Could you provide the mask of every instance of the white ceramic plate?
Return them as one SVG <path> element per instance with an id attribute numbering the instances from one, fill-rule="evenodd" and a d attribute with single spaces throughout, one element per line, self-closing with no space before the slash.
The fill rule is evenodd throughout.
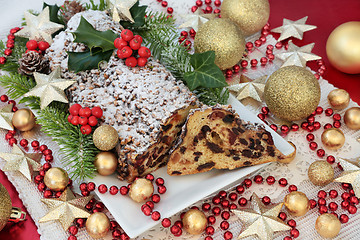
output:
<path id="1" fill-rule="evenodd" d="M 169 176 L 166 172 L 166 168 L 159 169 L 152 174 L 156 177 L 160 177 L 164 178 L 167 192 L 161 196 L 161 201 L 155 205 L 155 210 L 161 212 L 161 218 L 168 217 L 173 215 L 192 204 L 204 198 L 212 193 L 233 183 L 237 180 L 263 167 L 265 165 L 259 165 L 230 171 L 226 170 L 213 170 L 209 172 L 199 174 L 183 176 Z M 161 221 L 155 222 L 149 217 L 144 215 L 140 209 L 142 204 L 133 202 L 129 197 L 118 194 L 114 196 L 108 193 L 104 194 L 100 194 L 96 191 L 97 194 L 114 217 L 127 234 L 132 238 L 137 236 L 157 225 Z M 229 102 L 237 112 L 243 120 L 255 123 L 263 123 L 256 116 L 232 96 L 229 97 Z M 272 133 L 275 145 L 283 154 L 287 155 L 293 152 L 294 148 L 290 144 L 271 129 L 267 125 L 265 129 Z M 104 183 L 109 187 L 113 185 L 120 186 L 128 184 L 125 181 L 121 182 L 114 175 L 105 177 L 99 176 L 92 180 L 98 185 Z"/>

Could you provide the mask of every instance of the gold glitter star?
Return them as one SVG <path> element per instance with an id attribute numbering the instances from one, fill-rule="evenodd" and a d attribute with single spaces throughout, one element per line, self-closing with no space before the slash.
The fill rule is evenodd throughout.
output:
<path id="1" fill-rule="evenodd" d="M 289 47 L 287 51 L 286 52 L 277 54 L 276 57 L 277 57 L 284 61 L 284 62 L 281 67 L 289 66 L 293 65 L 303 67 L 305 67 L 307 61 L 311 61 L 321 59 L 321 57 L 316 55 L 312 53 L 311 52 L 315 44 L 316 43 L 312 43 L 301 47 L 299 47 L 292 43 L 291 39 L 289 42 Z"/>
<path id="2" fill-rule="evenodd" d="M 262 102 L 264 93 L 265 83 L 267 76 L 262 76 L 252 81 L 236 84 L 229 86 L 228 89 L 232 91 L 235 91 L 237 95 L 237 99 L 241 101 L 242 100 L 250 97 L 257 101 Z"/>
<path id="3" fill-rule="evenodd" d="M 34 77 L 37 85 L 27 93 L 23 96 L 27 97 L 31 96 L 40 97 L 40 108 L 43 109 L 47 106 L 53 101 L 57 101 L 67 103 L 68 101 L 64 92 L 64 90 L 76 82 L 77 81 L 61 79 L 60 74 L 60 69 L 58 66 L 53 72 L 48 75 L 35 72 Z"/>
<path id="4" fill-rule="evenodd" d="M 59 198 L 49 198 L 41 199 L 41 201 L 47 205 L 51 210 L 43 217 L 38 221 L 41 223 L 53 220 L 57 220 L 61 223 L 64 230 L 67 230 L 71 225 L 75 218 L 87 218 L 91 215 L 85 209 L 85 205 L 93 198 L 92 196 L 82 197 L 76 197 L 72 191 L 67 187 Z"/>
<path id="5" fill-rule="evenodd" d="M 12 118 L 14 114 L 12 111 L 13 104 L 7 104 L 7 105 L 1 108 L 0 109 L 0 128 L 8 130 L 13 130 L 14 128 L 12 124 Z"/>
<path id="6" fill-rule="evenodd" d="M 198 31 L 198 28 L 202 25 L 206 23 L 208 21 L 215 18 L 218 15 L 214 14 L 203 14 L 201 9 L 199 7 L 193 14 L 181 15 L 184 19 L 186 21 L 177 28 L 192 28 L 196 31 Z"/>
<path id="7" fill-rule="evenodd" d="M 132 22 L 133 24 L 134 20 L 130 12 L 130 8 L 138 1 L 136 0 L 107 0 L 107 3 L 112 14 L 113 20 L 113 21 L 118 22 L 121 20 L 128 21 Z"/>
<path id="8" fill-rule="evenodd" d="M 292 21 L 288 19 L 283 18 L 283 25 L 280 27 L 271 30 L 272 32 L 281 33 L 281 34 L 278 40 L 279 42 L 288 38 L 293 37 L 302 40 L 304 32 L 312 30 L 317 28 L 317 27 L 313 25 L 308 25 L 304 23 L 307 21 L 308 16 L 307 16 L 303 18 L 295 21 Z"/>
<path id="9" fill-rule="evenodd" d="M 33 39 L 37 41 L 43 41 L 41 40 L 47 41 L 50 45 L 53 41 L 51 35 L 59 30 L 64 27 L 63 25 L 55 23 L 50 21 L 49 11 L 49 7 L 45 7 L 42 12 L 37 16 L 34 15 L 29 12 L 25 12 L 24 15 L 26 23 L 26 26 L 21 30 L 14 35 L 26 38 Z"/>
<path id="10" fill-rule="evenodd" d="M 250 202 L 252 209 L 233 210 L 231 211 L 240 219 L 243 224 L 243 227 L 238 239 L 244 238 L 249 236 L 256 235 L 262 240 L 268 240 L 273 239 L 273 233 L 279 231 L 284 231 L 289 230 L 292 228 L 278 218 L 278 215 L 282 209 L 283 203 L 276 204 L 270 207 L 263 204 L 257 195 L 253 192 Z"/>
<path id="11" fill-rule="evenodd" d="M 356 196 L 360 198 L 360 169 L 359 165 L 360 159 L 358 160 L 356 164 L 350 162 L 346 159 L 339 158 L 339 162 L 344 170 L 339 177 L 333 180 L 335 182 L 348 183 L 352 185 L 354 191 Z"/>
<path id="12" fill-rule="evenodd" d="M 32 181 L 33 172 L 35 171 L 39 171 L 41 168 L 41 164 L 39 163 L 42 156 L 42 154 L 38 153 L 25 153 L 19 146 L 15 145 L 14 145 L 11 153 L 0 153 L 0 157 L 4 159 L 6 163 L 3 170 L 6 171 L 17 171 L 19 172 L 30 181 Z"/>

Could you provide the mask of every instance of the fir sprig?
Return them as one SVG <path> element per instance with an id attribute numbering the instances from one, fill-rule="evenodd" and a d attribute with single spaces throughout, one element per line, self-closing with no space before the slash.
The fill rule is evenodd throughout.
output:
<path id="1" fill-rule="evenodd" d="M 83 4 L 83 7 L 87 10 L 95 10 L 104 11 L 107 7 L 106 1 L 104 0 L 100 0 L 98 4 L 94 3 L 94 0 L 89 0 L 90 3 L 87 3 Z"/>
<path id="2" fill-rule="evenodd" d="M 92 135 L 86 135 L 82 134 L 79 127 L 68 123 L 66 112 L 52 107 L 47 107 L 39 113 L 37 121 L 42 127 L 42 131 L 50 136 L 59 144 L 61 152 L 65 155 L 62 161 L 69 169 L 71 166 L 70 176 L 74 179 L 82 180 L 93 177 L 95 172 L 94 162 L 95 156 L 99 151 L 94 145 L 92 139 Z"/>

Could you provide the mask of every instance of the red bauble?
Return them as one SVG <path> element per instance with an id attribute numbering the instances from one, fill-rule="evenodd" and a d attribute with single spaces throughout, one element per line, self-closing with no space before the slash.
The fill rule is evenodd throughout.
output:
<path id="1" fill-rule="evenodd" d="M 141 209 L 144 214 L 144 215 L 149 216 L 150 216 L 150 215 L 152 211 L 152 210 L 147 204 L 143 204 L 141 208 Z"/>
<path id="2" fill-rule="evenodd" d="M 36 50 L 38 48 L 38 44 L 36 40 L 29 40 L 26 44 L 26 48 L 29 50 Z"/>
<path id="3" fill-rule="evenodd" d="M 226 211 L 223 211 L 221 214 L 222 219 L 227 220 L 230 218 L 230 212 Z"/>
<path id="4" fill-rule="evenodd" d="M 353 206 L 354 205 L 349 205 L 348 210 L 349 213 L 351 214 L 355 214 L 357 211 L 357 207 Z"/>
<path id="5" fill-rule="evenodd" d="M 290 227 L 295 228 L 296 226 L 297 225 L 295 220 L 291 219 L 290 219 L 287 223 Z"/>
<path id="6" fill-rule="evenodd" d="M 318 205 L 321 206 L 325 206 L 326 204 L 326 200 L 323 198 L 319 198 L 318 201 Z"/>
<path id="7" fill-rule="evenodd" d="M 327 156 L 327 159 L 326 159 L 328 163 L 332 164 L 335 163 L 335 157 L 331 155 Z"/>
<path id="8" fill-rule="evenodd" d="M 5 49 L 4 53 L 6 56 L 10 56 L 12 53 L 12 49 L 6 48 L 8 49 Z"/>
<path id="9" fill-rule="evenodd" d="M 208 235 L 213 235 L 215 231 L 214 227 L 212 226 L 208 226 L 207 228 L 206 226 L 205 233 Z"/>
<path id="10" fill-rule="evenodd" d="M 162 186 L 158 186 L 158 193 L 160 194 L 164 194 L 166 191 L 167 190 L 165 186 L 161 185 Z"/>
<path id="11" fill-rule="evenodd" d="M 28 140 L 24 139 L 20 140 L 20 145 L 23 147 L 27 147 L 28 145 Z"/>
<path id="12" fill-rule="evenodd" d="M 77 240 L 77 237 L 73 235 L 70 235 L 68 238 L 68 240 Z"/>
<path id="13" fill-rule="evenodd" d="M 89 182 L 87 185 L 87 190 L 90 191 L 90 192 L 95 190 L 96 188 L 96 186 L 94 182 Z"/>
<path id="14" fill-rule="evenodd" d="M 159 212 L 158 211 L 154 211 L 153 213 L 152 211 L 151 217 L 154 221 L 158 221 L 159 220 L 161 216 Z"/>
<path id="15" fill-rule="evenodd" d="M 43 168 L 44 171 L 50 170 L 49 169 L 53 166 L 49 163 L 45 163 L 42 168 Z"/>
<path id="16" fill-rule="evenodd" d="M 278 218 L 279 218 L 283 221 L 285 221 L 287 217 L 286 213 L 282 212 L 280 212 L 278 216 Z"/>
<path id="17" fill-rule="evenodd" d="M 68 228 L 70 234 L 75 235 L 78 233 L 78 227 L 74 226 L 70 226 L 69 229 Z"/>
<path id="18" fill-rule="evenodd" d="M 212 210 L 212 213 L 216 216 L 220 215 L 221 211 L 222 210 L 218 207 L 214 207 Z"/>
<path id="19" fill-rule="evenodd" d="M 290 185 L 289 188 L 288 188 L 290 192 L 297 191 L 297 187 L 294 185 Z"/>
<path id="20" fill-rule="evenodd" d="M 42 192 L 46 189 L 46 185 L 42 182 L 40 184 L 39 182 L 38 189 L 41 193 Z"/>
<path id="21" fill-rule="evenodd" d="M 279 184 L 282 188 L 283 187 L 287 186 L 288 183 L 286 179 L 284 178 L 280 178 L 279 180 Z"/>
<path id="22" fill-rule="evenodd" d="M 233 234 L 229 231 L 226 231 L 224 234 L 224 238 L 225 240 L 229 240 L 233 238 Z"/>
<path id="23" fill-rule="evenodd" d="M 314 134 L 310 133 L 306 135 L 307 142 L 308 141 L 310 142 L 314 141 L 315 137 Z"/>
<path id="24" fill-rule="evenodd" d="M 109 193 L 112 195 L 116 195 L 118 193 L 119 189 L 115 186 L 111 186 L 109 190 Z"/>
<path id="25" fill-rule="evenodd" d="M 317 206 L 317 202 L 313 199 L 309 200 L 310 209 L 312 209 L 316 207 Z"/>
<path id="26" fill-rule="evenodd" d="M 275 182 L 275 178 L 273 176 L 269 176 L 266 178 L 266 182 L 270 185 L 274 184 Z"/>
<path id="27" fill-rule="evenodd" d="M 350 197 L 350 193 L 346 192 L 344 192 L 341 196 L 342 199 L 344 200 L 348 200 Z"/>
<path id="28" fill-rule="evenodd" d="M 102 184 L 98 186 L 98 191 L 103 194 L 107 192 L 107 186 L 104 184 Z"/>
<path id="29" fill-rule="evenodd" d="M 123 195 L 127 195 L 128 191 L 129 193 L 129 188 L 125 186 L 121 186 L 123 187 L 120 187 L 120 194 Z"/>
<path id="30" fill-rule="evenodd" d="M 134 36 L 132 31 L 127 29 L 124 29 L 121 33 L 121 38 L 126 41 L 128 42 L 132 39 L 133 39 Z"/>
<path id="31" fill-rule="evenodd" d="M 245 190 L 244 186 L 240 185 L 239 184 L 236 188 L 236 192 L 239 194 L 243 194 Z"/>
<path id="32" fill-rule="evenodd" d="M 222 200 L 221 203 L 222 208 L 224 208 L 224 209 L 229 207 L 230 203 L 228 200 Z"/>
<path id="33" fill-rule="evenodd" d="M 338 196 L 338 192 L 335 190 L 330 190 L 329 193 L 329 197 L 334 199 L 335 198 Z"/>
<path id="34" fill-rule="evenodd" d="M 216 205 L 220 204 L 221 200 L 219 196 L 215 196 L 214 198 L 213 196 L 212 202 L 215 206 Z"/>
<path id="35" fill-rule="evenodd" d="M 238 200 L 238 204 L 242 207 L 246 206 L 247 202 L 247 199 L 243 197 L 242 197 Z"/>
<path id="36" fill-rule="evenodd" d="M 8 96 L 6 95 L 1 95 L 0 99 L 2 103 L 3 102 L 7 102 L 8 100 Z"/>
<path id="37" fill-rule="evenodd" d="M 328 206 L 330 211 L 336 211 L 338 209 L 338 205 L 334 202 L 330 202 Z"/>
<path id="38" fill-rule="evenodd" d="M 327 116 L 331 116 L 333 114 L 333 110 L 330 108 L 329 108 L 325 110 L 325 115 Z"/>
<path id="39" fill-rule="evenodd" d="M 229 223 L 226 221 L 222 221 L 220 224 L 220 228 L 223 230 L 227 230 L 229 227 Z"/>
<path id="40" fill-rule="evenodd" d="M 246 68 L 248 65 L 248 61 L 244 60 L 243 59 L 240 63 L 243 68 Z"/>
<path id="41" fill-rule="evenodd" d="M 51 198 L 53 196 L 53 192 L 50 190 L 45 190 L 43 195 L 45 199 L 46 198 Z"/>
<path id="42" fill-rule="evenodd" d="M 209 212 L 207 211 L 211 210 L 211 204 L 207 203 L 204 203 L 202 206 L 202 210 L 205 212 Z"/>
<path id="43" fill-rule="evenodd" d="M 15 144 L 17 144 L 17 139 L 13 138 L 10 138 L 9 141 L 9 145 L 12 146 Z"/>
<path id="44" fill-rule="evenodd" d="M 265 205 L 269 205 L 271 202 L 271 201 L 270 197 L 266 196 L 265 195 L 262 199 L 263 204 Z"/>
<path id="45" fill-rule="evenodd" d="M 154 205 L 155 206 L 153 202 L 151 201 L 147 201 L 146 204 L 152 209 L 154 209 Z"/>
<path id="46" fill-rule="evenodd" d="M 252 184 L 252 183 L 251 179 L 244 179 L 243 184 L 244 182 L 244 186 L 247 188 L 250 188 Z"/>
<path id="47" fill-rule="evenodd" d="M 157 178 L 155 182 L 158 186 L 163 185 L 164 185 L 165 182 L 163 178 L 159 177 L 160 178 Z"/>
<path id="48" fill-rule="evenodd" d="M 256 175 L 254 178 L 254 182 L 258 184 L 261 184 L 263 181 L 263 177 L 260 175 Z"/>
<path id="49" fill-rule="evenodd" d="M 347 223 L 349 221 L 349 217 L 345 214 L 341 214 L 339 218 L 340 222 L 343 223 Z"/>
<path id="50" fill-rule="evenodd" d="M 327 197 L 327 193 L 323 190 L 320 190 L 317 195 L 319 199 L 320 198 L 326 198 Z"/>
<path id="51" fill-rule="evenodd" d="M 325 156 L 325 151 L 322 149 L 318 149 L 317 152 L 317 156 L 321 158 Z"/>
<path id="52" fill-rule="evenodd" d="M 319 206 L 319 213 L 322 214 L 327 213 L 328 212 L 328 208 L 325 206 Z"/>
<path id="53" fill-rule="evenodd" d="M 161 202 L 160 201 L 161 199 L 159 195 L 158 194 L 154 194 L 151 196 L 151 200 L 155 203 Z"/>
<path id="54" fill-rule="evenodd" d="M 318 146 L 316 142 L 310 142 L 309 144 L 309 148 L 312 150 L 316 150 Z"/>
<path id="55" fill-rule="evenodd" d="M 237 195 L 237 194 L 233 192 L 234 193 L 230 193 L 229 196 L 229 200 L 232 201 L 236 201 L 238 196 Z"/>
<path id="56" fill-rule="evenodd" d="M 290 234 L 293 238 L 297 238 L 299 235 L 299 231 L 298 230 L 294 228 L 295 229 L 290 230 Z"/>
<path id="57" fill-rule="evenodd" d="M 216 217 L 213 215 L 212 215 L 207 218 L 208 224 L 212 224 L 211 225 L 215 224 L 216 220 Z"/>

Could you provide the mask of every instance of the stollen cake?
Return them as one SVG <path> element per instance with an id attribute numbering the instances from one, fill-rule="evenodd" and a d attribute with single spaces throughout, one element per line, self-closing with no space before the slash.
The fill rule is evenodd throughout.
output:
<path id="1" fill-rule="evenodd" d="M 60 65 L 62 69 L 62 77 L 78 80 L 68 91 L 68 96 L 71 104 L 78 103 L 83 107 L 89 107 L 100 106 L 104 111 L 102 121 L 116 129 L 119 135 L 119 143 L 116 147 L 119 159 L 119 165 L 118 170 L 120 179 L 125 179 L 131 182 L 138 176 L 142 177 L 162 166 L 166 165 L 168 158 L 168 154 L 182 128 L 190 109 L 198 107 L 199 103 L 196 97 L 181 81 L 177 81 L 159 62 L 150 58 L 146 67 L 128 68 L 123 61 L 113 55 L 106 65 L 102 65 L 99 69 L 77 73 L 69 72 L 67 68 L 67 51 L 81 52 L 87 49 L 83 44 L 74 42 L 74 38 L 71 32 L 76 30 L 82 16 L 98 30 L 104 31 L 110 29 L 120 34 L 119 25 L 113 22 L 110 17 L 100 11 L 89 11 L 76 14 L 68 23 L 68 28 L 56 36 L 53 43 L 47 51 L 47 55 L 52 69 Z"/>
<path id="2" fill-rule="evenodd" d="M 185 175 L 208 171 L 214 168 L 219 169 L 233 169 L 241 167 L 255 165 L 278 160 L 286 157 L 274 146 L 273 138 L 270 133 L 264 129 L 263 125 L 246 123 L 240 119 L 238 115 L 230 107 L 220 106 L 218 105 L 214 107 L 205 107 L 191 111 L 185 124 L 181 135 L 169 158 L 167 169 L 169 175 Z"/>

